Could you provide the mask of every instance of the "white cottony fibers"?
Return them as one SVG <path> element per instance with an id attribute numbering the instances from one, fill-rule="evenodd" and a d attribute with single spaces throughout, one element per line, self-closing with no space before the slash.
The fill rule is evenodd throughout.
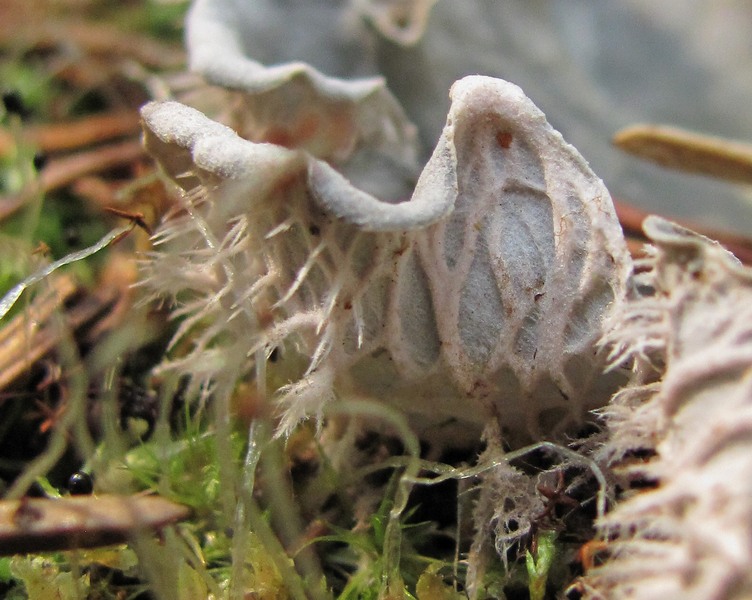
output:
<path id="1" fill-rule="evenodd" d="M 631 265 L 607 190 L 575 149 L 566 143 L 519 88 L 502 80 L 470 76 L 453 85 L 451 107 L 444 132 L 408 199 L 397 203 L 384 201 L 356 187 L 334 166 L 306 152 L 246 141 L 190 108 L 174 103 L 153 103 L 143 108 L 146 146 L 185 194 L 185 212 L 165 222 L 156 240 L 163 242 L 146 267 L 146 283 L 156 294 L 166 293 L 196 309 L 177 308 L 188 317 L 179 330 L 179 339 L 191 339 L 186 355 L 179 359 L 180 371 L 191 376 L 190 362 L 201 363 L 203 351 L 229 348 L 247 358 L 246 372 L 251 373 L 255 350 L 282 345 L 310 358 L 310 366 L 277 392 L 281 433 L 289 433 L 301 419 L 319 415 L 333 396 L 367 396 L 396 404 L 416 417 L 423 432 L 445 421 L 461 423 L 478 433 L 491 416 L 509 443 L 516 445 L 571 430 L 590 409 L 604 404 L 619 377 L 601 375 L 604 358 L 596 351 L 603 320 L 622 296 Z M 181 279 L 204 285 L 178 285 Z"/>
<path id="2" fill-rule="evenodd" d="M 640 493 L 618 505 L 599 525 L 600 535 L 608 541 L 604 564 L 592 570 L 584 580 L 591 597 L 643 599 L 737 599 L 752 597 L 752 270 L 743 267 L 716 243 L 652 216 L 643 227 L 656 246 L 649 257 L 650 271 L 643 276 L 643 283 L 654 290 L 653 294 L 627 303 L 615 319 L 611 339 L 618 356 L 631 355 L 665 369 L 661 382 L 647 387 L 626 390 L 618 395 L 606 413 L 611 437 L 603 452 L 617 459 L 634 450 L 654 450 L 657 455 L 638 470 L 658 482 L 656 489 Z"/>

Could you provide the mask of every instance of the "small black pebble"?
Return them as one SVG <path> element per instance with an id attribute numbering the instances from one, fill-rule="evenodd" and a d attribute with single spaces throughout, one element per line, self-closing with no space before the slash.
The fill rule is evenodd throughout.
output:
<path id="1" fill-rule="evenodd" d="M 79 471 L 72 474 L 67 483 L 67 489 L 71 495 L 87 495 L 92 493 L 93 489 L 93 479 L 89 474 L 82 471 Z"/>
<path id="2" fill-rule="evenodd" d="M 14 90 L 2 93 L 2 100 L 5 111 L 11 114 L 15 114 L 24 119 L 30 116 L 31 113 L 25 105 L 19 92 Z"/>

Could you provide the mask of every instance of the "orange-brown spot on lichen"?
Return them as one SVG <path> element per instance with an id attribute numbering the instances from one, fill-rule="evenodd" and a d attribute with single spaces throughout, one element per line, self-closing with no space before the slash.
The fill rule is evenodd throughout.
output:
<path id="1" fill-rule="evenodd" d="M 276 127 L 268 129 L 259 141 L 277 145 L 289 148 L 293 146 L 293 134 L 286 128 L 281 128 Z"/>
<path id="2" fill-rule="evenodd" d="M 335 102 L 316 111 L 305 112 L 291 118 L 282 123 L 272 123 L 256 136 L 251 136 L 253 141 L 275 144 L 290 149 L 304 149 L 321 159 L 349 156 L 358 135 L 355 123 L 356 119 L 351 110 L 345 103 Z"/>
<path id="3" fill-rule="evenodd" d="M 396 258 L 400 257 L 408 250 L 409 246 L 408 242 L 404 239 L 402 243 L 396 250 L 394 250 L 393 254 L 394 258 Z"/>
<path id="4" fill-rule="evenodd" d="M 500 147 L 504 149 L 508 149 L 511 145 L 513 138 L 512 133 L 505 131 L 501 131 L 496 134 L 496 140 Z"/>
<path id="5" fill-rule="evenodd" d="M 289 148 L 296 148 L 302 146 L 316 135 L 320 127 L 320 120 L 317 115 L 311 114 L 306 114 L 287 126 L 275 126 L 269 127 L 263 135 L 261 141 Z"/>

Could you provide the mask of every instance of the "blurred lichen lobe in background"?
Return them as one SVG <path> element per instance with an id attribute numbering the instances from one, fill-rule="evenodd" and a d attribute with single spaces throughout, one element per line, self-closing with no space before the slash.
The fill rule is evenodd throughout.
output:
<path id="1" fill-rule="evenodd" d="M 748 45 L 752 9 L 742 0 L 688 2 L 681 0 L 655 3 L 639 0 L 591 2 L 580 0 L 566 3 L 469 0 L 429 2 L 319 2 L 279 3 L 269 0 L 252 3 L 226 2 L 225 16 L 242 38 L 236 45 L 225 29 L 206 37 L 206 46 L 221 52 L 233 46 L 263 64 L 275 65 L 292 61 L 304 61 L 330 77 L 353 79 L 381 76 L 418 130 L 419 149 L 425 159 L 438 140 L 449 105 L 447 91 L 453 82 L 467 75 L 482 74 L 514 81 L 541 108 L 555 128 L 584 155 L 614 196 L 650 210 L 744 233 L 744 224 L 752 220 L 748 191 L 704 178 L 668 173 L 619 153 L 608 142 L 615 131 L 637 122 L 665 123 L 731 138 L 752 139 L 752 117 L 747 109 L 752 99 L 752 50 Z M 386 15 L 391 9 L 396 23 L 407 23 L 408 39 L 388 36 L 368 15 L 376 11 Z M 430 7 L 422 37 L 413 40 L 412 33 L 421 31 L 423 10 Z M 209 8 L 197 7 L 203 21 L 212 16 Z M 204 71 L 206 54 L 197 57 L 195 65 Z"/>

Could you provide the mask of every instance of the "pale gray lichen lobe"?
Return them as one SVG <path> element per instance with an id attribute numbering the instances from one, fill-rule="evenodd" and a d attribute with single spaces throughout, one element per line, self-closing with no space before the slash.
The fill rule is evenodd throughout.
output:
<path id="1" fill-rule="evenodd" d="M 653 291 L 626 302 L 612 319 L 608 340 L 614 362 L 635 359 L 638 369 L 658 382 L 624 389 L 603 412 L 610 437 L 601 452 L 604 459 L 619 467 L 626 481 L 640 479 L 655 482 L 655 488 L 634 495 L 622 502 L 598 524 L 604 548 L 600 563 L 584 580 L 590 598 L 688 598 L 749 598 L 752 591 L 752 502 L 752 273 L 715 242 L 657 217 L 649 217 L 643 227 L 653 244 L 641 267 L 646 270 L 638 279 L 644 289 Z M 636 453 L 652 457 L 645 461 L 624 461 Z"/>
<path id="2" fill-rule="evenodd" d="M 246 141 L 189 109 L 170 103 L 148 105 L 144 110 L 147 145 L 169 175 L 201 202 L 191 207 L 189 214 L 166 224 L 160 235 L 179 240 L 185 268 L 208 251 L 204 225 L 212 231 L 222 252 L 222 275 L 206 293 L 207 307 L 229 295 L 237 315 L 244 312 L 249 319 L 242 329 L 251 370 L 254 350 L 289 342 L 312 361 L 303 377 L 278 391 L 284 433 L 305 417 L 318 415 L 333 396 L 365 395 L 396 404 L 430 425 L 450 418 L 480 428 L 493 413 L 513 443 L 559 435 L 579 422 L 590 408 L 605 404 L 609 390 L 598 386 L 603 360 L 595 351 L 604 318 L 624 292 L 631 265 L 606 188 L 517 86 L 500 80 L 476 76 L 455 83 L 447 124 L 408 201 L 385 201 L 353 186 L 336 168 L 305 151 Z M 161 264 L 171 252 L 154 255 L 147 280 L 157 292 L 162 284 Z M 371 356 L 378 371 L 388 364 L 393 377 L 382 382 L 364 374 Z M 228 241 L 228 222 L 242 222 L 242 234 Z M 227 326 L 234 337 L 240 335 L 239 321 Z M 541 417 L 553 411 L 562 418 L 557 422 Z M 248 289 L 234 289 L 238 281 L 247 282 Z"/>

